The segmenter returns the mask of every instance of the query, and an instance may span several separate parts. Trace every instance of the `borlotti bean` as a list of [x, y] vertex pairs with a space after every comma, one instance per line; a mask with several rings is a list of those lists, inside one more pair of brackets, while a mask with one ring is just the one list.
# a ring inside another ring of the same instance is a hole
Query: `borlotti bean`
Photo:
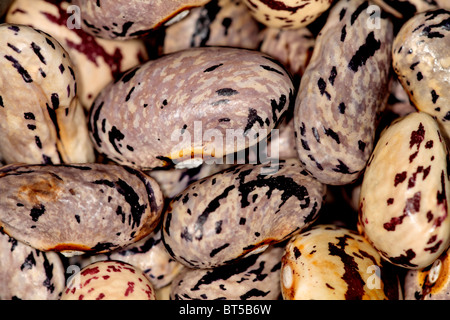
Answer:
[[0, 169], [0, 229], [12, 237], [42, 251], [56, 251], [68, 256], [85, 252], [93, 252], [102, 253], [131, 244], [142, 239], [155, 229], [162, 211], [163, 198], [160, 188], [154, 180], [141, 172], [127, 167], [94, 163], [81, 165], [9, 165]]
[[110, 260], [106, 261], [100, 261], [89, 265], [84, 268], [78, 273], [72, 276], [62, 295], [61, 300], [156, 300], [154, 289], [149, 281], [141, 270], [129, 264], [119, 261]]
[[243, 49], [219, 47], [204, 47], [189, 49], [164, 56], [146, 63], [129, 71], [105, 88], [96, 99], [90, 113], [89, 122], [90, 133], [98, 151], [120, 164], [136, 167], [143, 170], [175, 164], [180, 168], [186, 165], [197, 166], [204, 162], [222, 160], [224, 156], [230, 154], [234, 157], [236, 153], [256, 144], [270, 134], [294, 100], [294, 87], [290, 76], [283, 66], [271, 57], [260, 52]]
[[167, 27], [164, 33], [163, 53], [170, 53], [186, 49], [192, 47], [217, 46], [226, 46], [250, 49], [257, 49], [259, 45], [259, 28], [258, 24], [253, 18], [244, 4], [239, 0], [214, 0], [201, 7], [192, 9], [187, 17], [182, 20]]
[[253, 17], [261, 23], [269, 27], [289, 29], [293, 29], [303, 27], [309, 25], [326, 11], [332, 4], [333, 0], [319, 0], [315, 1], [305, 0], [252, 0], [243, 0], [249, 9]]
[[281, 258], [284, 252], [284, 247], [271, 246], [261, 254], [252, 255], [243, 259], [235, 264], [223, 266], [211, 269], [197, 269], [187, 268], [183, 269], [173, 281], [171, 287], [170, 299], [175, 300], [275, 300], [279, 298], [281, 294], [280, 283], [280, 276]]
[[431, 264], [448, 248], [450, 241], [450, 217], [448, 213], [449, 189], [447, 148], [436, 121], [427, 113], [415, 112], [393, 122], [382, 134], [367, 165], [361, 187], [358, 228], [367, 238], [386, 260], [398, 266], [410, 269], [421, 269]]
[[445, 252], [429, 266], [423, 269], [417, 270], [409, 270], [405, 277], [404, 284], [405, 300], [450, 300], [450, 249]]
[[7, 163], [19, 162], [34, 164], [82, 163], [94, 161], [94, 150], [88, 133], [86, 117], [76, 95], [76, 81], [72, 62], [68, 54], [52, 36], [27, 26], [6, 23], [0, 25], [0, 119], [0, 157]]
[[54, 252], [43, 252], [35, 249], [5, 234], [0, 231], [0, 300], [10, 300], [14, 299], [27, 300], [58, 300], [60, 297], [65, 287], [65, 277], [63, 264], [58, 254]]
[[180, 262], [189, 267], [198, 268], [212, 268], [235, 262], [245, 256], [264, 251], [268, 246], [282, 241], [301, 231], [315, 221], [321, 207], [326, 187], [305, 172], [297, 159], [280, 160], [278, 170], [269, 174], [265, 171], [270, 169], [270, 164], [253, 165], [249, 164], [236, 166], [195, 182], [172, 200], [163, 216], [163, 240], [169, 253]]
[[288, 300], [378, 300], [391, 299], [395, 300], [399, 299], [398, 279], [385, 278], [388, 274], [382, 264], [382, 259], [378, 253], [363, 236], [352, 230], [334, 225], [316, 225], [316, 226], [291, 238], [286, 246], [285, 253], [282, 258], [281, 275], [281, 287], [283, 299]]
[[99, 0], [95, 1], [77, 0], [73, 0], [72, 3], [80, 8], [83, 16], [81, 26], [83, 30], [94, 36], [109, 39], [123, 40], [140, 37], [161, 26], [170, 23], [175, 19], [180, 19], [188, 13], [189, 9], [205, 5], [211, 0], [166, 0], [162, 1], [158, 0], [143, 1], [137, 0], [130, 1], [122, 0]]
[[76, 22], [81, 22], [81, 18], [77, 21], [76, 12], [70, 10], [70, 3], [66, 1], [42, 0], [16, 0], [9, 9], [4, 21], [8, 23], [28, 25], [50, 34], [65, 48], [74, 64], [74, 70], [77, 80], [77, 95], [84, 108], [88, 110], [101, 89], [114, 79], [127, 70], [147, 60], [148, 56], [143, 40], [137, 39], [122, 41], [113, 41], [94, 37], [77, 27]]
[[313, 54], [301, 81], [294, 112], [294, 123], [296, 132], [298, 156], [308, 171], [321, 182], [332, 185], [348, 184], [356, 180], [365, 166], [373, 148], [378, 115], [385, 106], [389, 93], [390, 70], [393, 33], [392, 22], [381, 16], [378, 21], [379, 27], [371, 27], [374, 22], [370, 16], [370, 2], [359, 0], [340, 0], [331, 10], [324, 26], [317, 37]]
[[161, 232], [159, 227], [147, 236], [141, 240], [126, 247], [102, 254], [88, 254], [78, 255], [70, 258], [70, 265], [78, 265], [82, 268], [95, 262], [109, 260], [121, 261], [132, 265], [140, 269], [147, 277], [154, 289], [159, 289], [169, 285], [177, 274], [183, 269], [182, 265], [171, 257], [166, 250], [161, 238]]
[[450, 139], [450, 59], [448, 53], [450, 45], [450, 11], [441, 9], [416, 14], [405, 23], [400, 30], [395, 39], [392, 50], [394, 70], [413, 103], [417, 109], [436, 117], [447, 140]]

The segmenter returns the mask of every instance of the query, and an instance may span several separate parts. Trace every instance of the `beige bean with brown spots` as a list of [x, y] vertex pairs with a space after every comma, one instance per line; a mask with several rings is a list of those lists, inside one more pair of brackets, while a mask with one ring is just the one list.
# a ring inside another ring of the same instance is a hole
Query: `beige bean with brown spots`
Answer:
[[85, 267], [77, 273], [71, 276], [70, 280], [63, 293], [61, 300], [156, 300], [155, 291], [151, 284], [142, 271], [134, 266], [120, 261], [109, 260], [93, 263]]
[[387, 261], [398, 266], [410, 269], [421, 269], [431, 264], [448, 248], [450, 241], [450, 217], [448, 213], [449, 189], [449, 174], [447, 170], [448, 152], [437, 123], [430, 115], [422, 112], [414, 112], [393, 122], [382, 134], [375, 148], [365, 171], [360, 194], [359, 221], [359, 229]]

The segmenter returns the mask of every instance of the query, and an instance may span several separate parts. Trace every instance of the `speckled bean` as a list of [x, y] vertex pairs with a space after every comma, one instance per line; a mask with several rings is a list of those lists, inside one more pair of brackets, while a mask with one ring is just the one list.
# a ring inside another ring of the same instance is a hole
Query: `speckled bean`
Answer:
[[155, 181], [140, 171], [120, 166], [100, 164], [85, 164], [83, 165], [9, 165], [0, 169], [0, 228], [12, 237], [42, 251], [57, 251], [67, 255], [79, 254], [83, 252], [105, 252], [134, 243], [146, 236], [155, 229], [162, 211], [163, 198], [159, 187]]
[[114, 39], [121, 40], [140, 37], [148, 33], [153, 29], [160, 27], [168, 22], [173, 18], [180, 14], [185, 15], [189, 9], [204, 5], [211, 0], [152, 0], [148, 1], [132, 0], [99, 0], [95, 1], [79, 0], [73, 0], [72, 3], [78, 6], [83, 14], [82, 23], [82, 27], [84, 31], [94, 36], [109, 39]]
[[316, 220], [325, 192], [325, 187], [306, 173], [295, 158], [279, 162], [279, 168], [275, 173], [265, 174], [262, 170], [269, 165], [241, 165], [223, 171], [193, 183], [171, 201], [163, 217], [163, 240], [169, 253], [177, 260], [189, 267], [202, 268], [211, 268], [235, 262], [245, 256], [265, 250], [269, 245], [283, 241], [304, 229]]
[[429, 266], [423, 269], [417, 270], [409, 270], [406, 275], [404, 283], [405, 300], [450, 300], [450, 249], [445, 252]]
[[201, 7], [192, 9], [186, 18], [165, 28], [163, 48], [163, 53], [166, 54], [186, 49], [192, 47], [217, 46], [226, 46], [250, 49], [257, 49], [259, 45], [259, 27], [257, 22], [253, 19], [246, 6], [239, 0], [213, 0]]
[[43, 252], [35, 249], [7, 235], [0, 231], [0, 300], [9, 300], [13, 299], [28, 300], [58, 300], [63, 292], [65, 285], [65, 277], [63, 264], [58, 254], [53, 252]]
[[290, 76], [283, 66], [269, 56], [255, 51], [234, 48], [216, 47], [193, 48], [167, 55], [131, 70], [105, 88], [96, 99], [91, 111], [89, 122], [91, 135], [97, 149], [118, 163], [146, 169], [164, 166], [173, 162], [181, 165], [187, 161], [214, 161], [254, 145], [266, 137], [277, 124], [294, 99], [294, 89]]
[[395, 299], [401, 298], [398, 279], [390, 276], [389, 270], [384, 269], [381, 257], [365, 238], [355, 231], [334, 225], [318, 225], [291, 238], [287, 244], [284, 256], [282, 257], [281, 280], [282, 295], [285, 300], [378, 300]]
[[420, 112], [415, 112], [393, 122], [382, 134], [373, 152], [365, 171], [361, 188], [359, 211], [359, 229], [387, 261], [398, 266], [410, 269], [421, 269], [431, 264], [448, 248], [450, 241], [450, 217], [448, 213], [449, 187], [447, 146], [443, 140], [437, 123], [430, 115]]
[[73, 275], [62, 295], [61, 300], [156, 300], [155, 292], [151, 284], [142, 271], [134, 266], [120, 261], [109, 260], [107, 261], [102, 261], [91, 264], [82, 269], [79, 273]]
[[4, 21], [8, 23], [28, 25], [50, 34], [65, 48], [74, 64], [74, 70], [77, 80], [77, 94], [83, 107], [87, 110], [91, 107], [93, 101], [103, 87], [122, 73], [148, 59], [148, 55], [143, 40], [137, 39], [122, 41], [114, 41], [93, 37], [79, 28], [69, 28], [72, 14], [68, 9], [70, 4], [68, 1], [40, 0], [16, 0], [9, 9]]
[[284, 247], [271, 246], [260, 255], [253, 255], [245, 258], [235, 264], [223, 266], [212, 269], [196, 269], [186, 268], [172, 281], [170, 299], [175, 300], [275, 300], [279, 298], [281, 293], [280, 284], [280, 272], [281, 258], [284, 252]]
[[448, 52], [450, 45], [450, 11], [440, 9], [416, 14], [404, 24], [398, 33], [394, 41], [392, 50], [393, 60], [393, 67], [410, 99], [418, 110], [428, 113], [436, 118], [447, 141], [450, 141], [450, 59]]
[[94, 161], [94, 150], [88, 133], [85, 116], [76, 94], [76, 84], [72, 61], [68, 54], [52, 36], [27, 26], [4, 23], [0, 25], [0, 119], [0, 158], [4, 159], [6, 163], [18, 162], [36, 164], [80, 163]]
[[391, 50], [393, 35], [392, 23], [386, 18], [380, 17], [380, 28], [371, 28], [370, 10], [366, 11], [371, 3], [363, 0], [340, 0], [331, 10], [324, 26], [317, 37], [313, 54], [301, 81], [294, 112], [294, 122], [297, 139], [297, 147], [299, 158], [309, 172], [321, 182], [332, 185], [348, 184], [355, 181], [360, 175], [365, 166], [373, 148], [378, 115], [385, 106], [389, 93]]
[[306, 26], [310, 24], [326, 11], [332, 4], [333, 0], [318, 0], [314, 1], [306, 0], [243, 0], [256, 20], [267, 26], [277, 28], [293, 29]]

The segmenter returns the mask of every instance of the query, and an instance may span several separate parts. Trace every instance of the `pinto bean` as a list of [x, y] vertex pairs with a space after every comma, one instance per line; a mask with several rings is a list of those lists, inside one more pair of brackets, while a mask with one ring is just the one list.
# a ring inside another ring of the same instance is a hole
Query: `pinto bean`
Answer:
[[301, 81], [294, 112], [294, 122], [297, 139], [298, 156], [309, 172], [321, 182], [332, 185], [340, 185], [352, 183], [359, 177], [365, 166], [373, 148], [379, 113], [384, 109], [389, 93], [391, 54], [393, 31], [392, 23], [386, 18], [380, 17], [380, 28], [371, 28], [371, 19], [367, 9], [371, 3], [363, 0], [348, 1], [338, 1], [331, 10], [324, 26], [318, 35], [312, 56]]
[[47, 164], [91, 162], [95, 161], [93, 145], [88, 134], [86, 118], [77, 97], [75, 75], [73, 71], [73, 65], [69, 55], [54, 38], [50, 35], [27, 26], [6, 23], [0, 25], [0, 119], [0, 157], [7, 163], [19, 162], [33, 164]]
[[162, 211], [163, 198], [160, 188], [153, 179], [134, 169], [114, 165], [94, 164], [78, 165], [9, 165], [0, 169], [0, 192], [2, 201], [0, 207], [0, 228], [9, 235], [41, 251], [56, 251], [68, 256], [85, 252], [102, 253], [128, 245], [142, 239], [155, 229]]
[[294, 88], [290, 75], [282, 65], [266, 54], [244, 49], [217, 47], [193, 48], [163, 56], [131, 70], [105, 88], [96, 99], [92, 108], [89, 120], [90, 133], [97, 150], [116, 162], [145, 170], [168, 165], [175, 163], [177, 168], [193, 162], [195, 167], [207, 161], [215, 162], [255, 145], [270, 134], [270, 130], [275, 128], [294, 99]]
[[270, 169], [270, 164], [252, 165], [252, 164], [236, 166], [193, 183], [171, 201], [163, 219], [163, 240], [169, 253], [176, 259], [188, 267], [201, 268], [211, 268], [232, 263], [247, 255], [263, 251], [271, 244], [278, 243], [294, 235], [314, 222], [321, 207], [326, 187], [305, 172], [297, 159], [280, 160], [279, 169], [270, 174], [263, 171]]

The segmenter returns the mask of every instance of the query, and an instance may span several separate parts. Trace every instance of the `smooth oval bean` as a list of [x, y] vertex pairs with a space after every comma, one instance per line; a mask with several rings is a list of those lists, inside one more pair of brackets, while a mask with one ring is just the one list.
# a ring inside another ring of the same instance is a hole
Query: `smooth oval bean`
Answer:
[[450, 142], [450, 58], [447, 51], [450, 46], [450, 11], [439, 9], [417, 14], [406, 22], [399, 31], [394, 41], [392, 50], [393, 60], [393, 67], [410, 99], [417, 109], [436, 117], [441, 127], [441, 131], [445, 136], [446, 140]]
[[430, 115], [420, 112], [414, 112], [393, 122], [382, 134], [367, 165], [362, 182], [359, 209], [359, 229], [387, 261], [398, 266], [410, 269], [421, 269], [433, 263], [450, 245], [450, 217], [448, 213], [449, 189], [448, 166], [448, 152], [437, 123]]
[[141, 270], [129, 264], [119, 261], [110, 260], [108, 261], [102, 261], [91, 264], [85, 267], [78, 273], [73, 276], [62, 294], [61, 300], [156, 300], [154, 289], [149, 281]]
[[445, 252], [429, 266], [423, 269], [417, 270], [409, 270], [406, 275], [404, 282], [405, 300], [450, 300], [450, 249]]
[[372, 300], [399, 299], [398, 279], [389, 279], [389, 269], [384, 269], [381, 257], [365, 238], [355, 231], [334, 225], [316, 225], [316, 226], [291, 238], [286, 247], [284, 256], [282, 257], [281, 278], [282, 295], [285, 300], [309, 300], [313, 299], [326, 300]]
[[170, 297], [173, 300], [264, 300], [275, 300], [279, 298], [281, 293], [280, 286], [280, 262], [284, 251], [283, 247], [270, 246], [267, 250], [258, 255], [253, 255], [245, 258], [235, 264], [222, 266], [212, 269], [196, 269], [186, 268], [172, 281]]
[[324, 26], [317, 37], [313, 54], [301, 81], [294, 112], [294, 122], [297, 139], [298, 156], [309, 172], [321, 182], [332, 185], [342, 185], [354, 182], [361, 174], [373, 149], [378, 115], [385, 106], [389, 93], [391, 50], [393, 35], [392, 23], [386, 18], [379, 17], [380, 28], [372, 28], [369, 8], [370, 2], [361, 0], [351, 1], [341, 0], [331, 10]]
[[96, 99], [91, 111], [89, 122], [91, 136], [98, 151], [121, 164], [137, 167], [144, 170], [175, 163], [180, 166], [193, 160], [197, 166], [204, 161], [222, 160], [225, 155], [236, 153], [254, 145], [266, 137], [275, 126], [293, 101], [294, 89], [291, 78], [283, 66], [265, 54], [244, 49], [217, 47], [193, 48], [163, 56], [131, 70], [105, 88]]
[[211, 0], [184, 0], [144, 1], [134, 0], [130, 1], [122, 0], [100, 0], [94, 1], [74, 0], [71, 2], [79, 7], [83, 17], [81, 26], [85, 32], [97, 37], [108, 39], [122, 40], [140, 37], [147, 34], [152, 30], [158, 28], [167, 23], [173, 18], [180, 14], [185, 15], [189, 9], [205, 5]]
[[82, 163], [95, 161], [94, 150], [88, 133], [85, 115], [76, 95], [76, 84], [73, 66], [72, 62], [68, 54], [52, 36], [27, 26], [6, 23], [0, 25], [0, 87], [0, 157], [7, 163], [20, 162], [34, 164]]
[[42, 251], [57, 251], [67, 255], [79, 254], [85, 252], [105, 252], [134, 243], [146, 236], [155, 229], [162, 211], [163, 198], [160, 188], [154, 180], [143, 173], [133, 169], [115, 165], [97, 164], [86, 164], [82, 165], [9, 165], [0, 169], [0, 228], [12, 237]]
[[[169, 253], [180, 262], [189, 267], [200, 268], [211, 268], [232, 263], [247, 255], [265, 250], [268, 245], [280, 242], [292, 236], [308, 226], [316, 220], [325, 192], [325, 186], [314, 179], [305, 172], [297, 159], [280, 160], [278, 170], [273, 171], [269, 165], [239, 165], [195, 182], [172, 200], [163, 216], [163, 240]], [[264, 171], [270, 169], [271, 173]]]
[[0, 300], [7, 300], [17, 299], [26, 300], [58, 300], [63, 292], [65, 285], [65, 277], [63, 264], [58, 254], [53, 252], [43, 252], [35, 249], [7, 235], [0, 231], [0, 254], [1, 258], [0, 265]]
[[104, 86], [127, 70], [147, 60], [148, 56], [144, 41], [140, 39], [135, 39], [124, 41], [112, 41], [92, 36], [71, 23], [75, 23], [75, 14], [68, 10], [70, 3], [66, 1], [39, 0], [16, 0], [9, 9], [5, 19], [7, 23], [27, 25], [50, 34], [65, 48], [74, 64], [74, 70], [77, 80], [77, 95], [85, 110], [89, 110], [95, 98]]
[[303, 27], [309, 25], [326, 11], [332, 4], [333, 0], [319, 0], [315, 1], [281, 0], [272, 1], [262, 0], [243, 0], [256, 20], [269, 27], [289, 29], [293, 29]]

